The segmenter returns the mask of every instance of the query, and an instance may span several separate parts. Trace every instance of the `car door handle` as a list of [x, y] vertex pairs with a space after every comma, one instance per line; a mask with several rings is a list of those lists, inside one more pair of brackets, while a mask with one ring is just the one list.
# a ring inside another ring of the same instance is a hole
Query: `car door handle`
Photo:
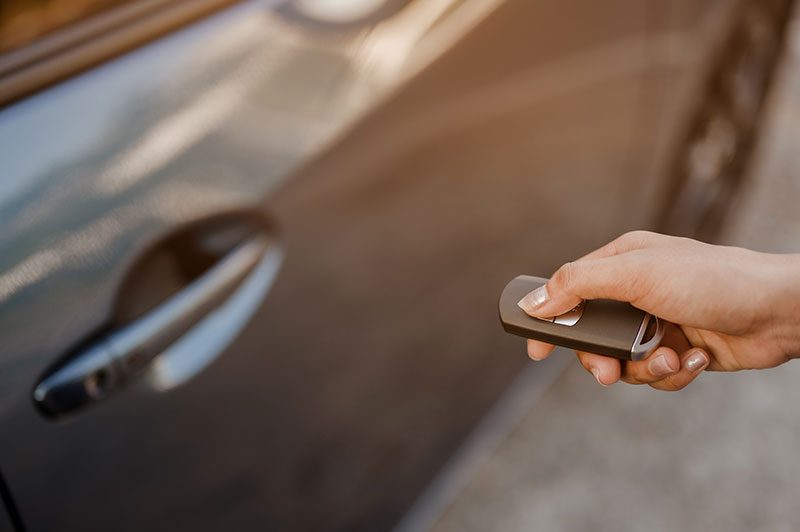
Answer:
[[[233, 337], [231, 328], [239, 330], [255, 310], [269, 287], [280, 265], [282, 254], [272, 240], [262, 233], [245, 239], [188, 285], [136, 320], [91, 343], [51, 371], [35, 386], [33, 394], [34, 402], [47, 417], [55, 417], [74, 412], [88, 405], [102, 400], [131, 380], [149, 373], [157, 388], [164, 389], [183, 382], [198, 372], [226, 347], [219, 345], [211, 356], [195, 345], [190, 354], [173, 349], [175, 343], [202, 326], [219, 335]], [[224, 306], [229, 318], [224, 324], [228, 330], [219, 330], [220, 311]], [[162, 356], [166, 358], [166, 369], [151, 366]], [[216, 339], [210, 338], [211, 345]]]

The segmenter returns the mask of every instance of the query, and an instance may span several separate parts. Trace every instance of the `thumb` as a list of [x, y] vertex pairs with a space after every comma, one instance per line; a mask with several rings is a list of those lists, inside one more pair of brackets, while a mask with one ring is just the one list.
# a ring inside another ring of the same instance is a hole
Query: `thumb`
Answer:
[[603, 258], [579, 260], [565, 264], [556, 271], [546, 284], [539, 287], [522, 298], [518, 304], [528, 315], [541, 318], [556, 316], [567, 312], [586, 299], [611, 299], [634, 303], [645, 295], [648, 282], [648, 271], [641, 261], [627, 254]]

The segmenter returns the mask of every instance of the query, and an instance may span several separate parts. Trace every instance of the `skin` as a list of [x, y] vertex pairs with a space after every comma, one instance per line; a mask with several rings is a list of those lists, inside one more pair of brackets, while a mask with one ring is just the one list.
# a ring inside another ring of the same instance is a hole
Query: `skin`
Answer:
[[[603, 385], [608, 386], [620, 380], [633, 384], [646, 384], [659, 390], [674, 391], [682, 389], [705, 371], [734, 371], [776, 367], [800, 354], [800, 255], [781, 255], [760, 253], [740, 248], [710, 245], [698, 241], [641, 231], [625, 234], [595, 251], [558, 269], [547, 283], [545, 291], [533, 292], [520, 301], [520, 307], [533, 317], [552, 317], [568, 311], [584, 299], [613, 299], [627, 302], [669, 322], [662, 345], [646, 359], [638, 362], [627, 362], [591, 353], [578, 352], [580, 363]], [[549, 356], [555, 346], [528, 339], [528, 355], [535, 360], [543, 360]]]

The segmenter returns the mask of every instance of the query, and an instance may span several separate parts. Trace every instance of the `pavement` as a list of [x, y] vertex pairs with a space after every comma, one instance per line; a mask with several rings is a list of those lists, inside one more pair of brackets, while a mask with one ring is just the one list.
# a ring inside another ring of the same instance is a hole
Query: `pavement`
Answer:
[[[800, 511], [796, 502], [800, 489], [800, 363], [791, 363], [777, 369], [729, 374], [707, 373], [680, 393], [664, 393], [648, 388], [621, 384], [600, 388], [567, 352], [561, 352], [536, 383], [528, 370], [401, 524], [398, 530], [469, 531], [614, 531], [781, 531], [800, 530]], [[764, 124], [743, 193], [739, 196], [721, 241], [769, 252], [797, 252], [800, 248], [800, 208], [800, 162], [796, 155], [800, 110], [800, 23], [795, 21], [780, 71], [768, 101]]]

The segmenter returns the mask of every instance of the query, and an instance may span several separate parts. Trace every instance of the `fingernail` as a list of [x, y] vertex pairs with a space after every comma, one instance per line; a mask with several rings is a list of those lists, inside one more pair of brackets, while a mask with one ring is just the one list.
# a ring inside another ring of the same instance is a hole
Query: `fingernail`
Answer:
[[671, 367], [666, 355], [665, 354], [661, 354], [648, 363], [648, 369], [654, 376], [661, 377], [675, 373], [680, 368], [675, 368]]
[[599, 384], [605, 387], [609, 386], [605, 384], [600, 380], [600, 373], [599, 369], [595, 368], [592, 368], [591, 372], [596, 380]]
[[518, 302], [518, 306], [524, 311], [529, 314], [534, 313], [536, 309], [542, 306], [549, 298], [549, 294], [546, 285], [542, 285], [529, 293]]
[[696, 349], [687, 357], [684, 363], [685, 367], [692, 372], [698, 372], [704, 369], [709, 364], [709, 360], [708, 356], [704, 351], [700, 349]]

